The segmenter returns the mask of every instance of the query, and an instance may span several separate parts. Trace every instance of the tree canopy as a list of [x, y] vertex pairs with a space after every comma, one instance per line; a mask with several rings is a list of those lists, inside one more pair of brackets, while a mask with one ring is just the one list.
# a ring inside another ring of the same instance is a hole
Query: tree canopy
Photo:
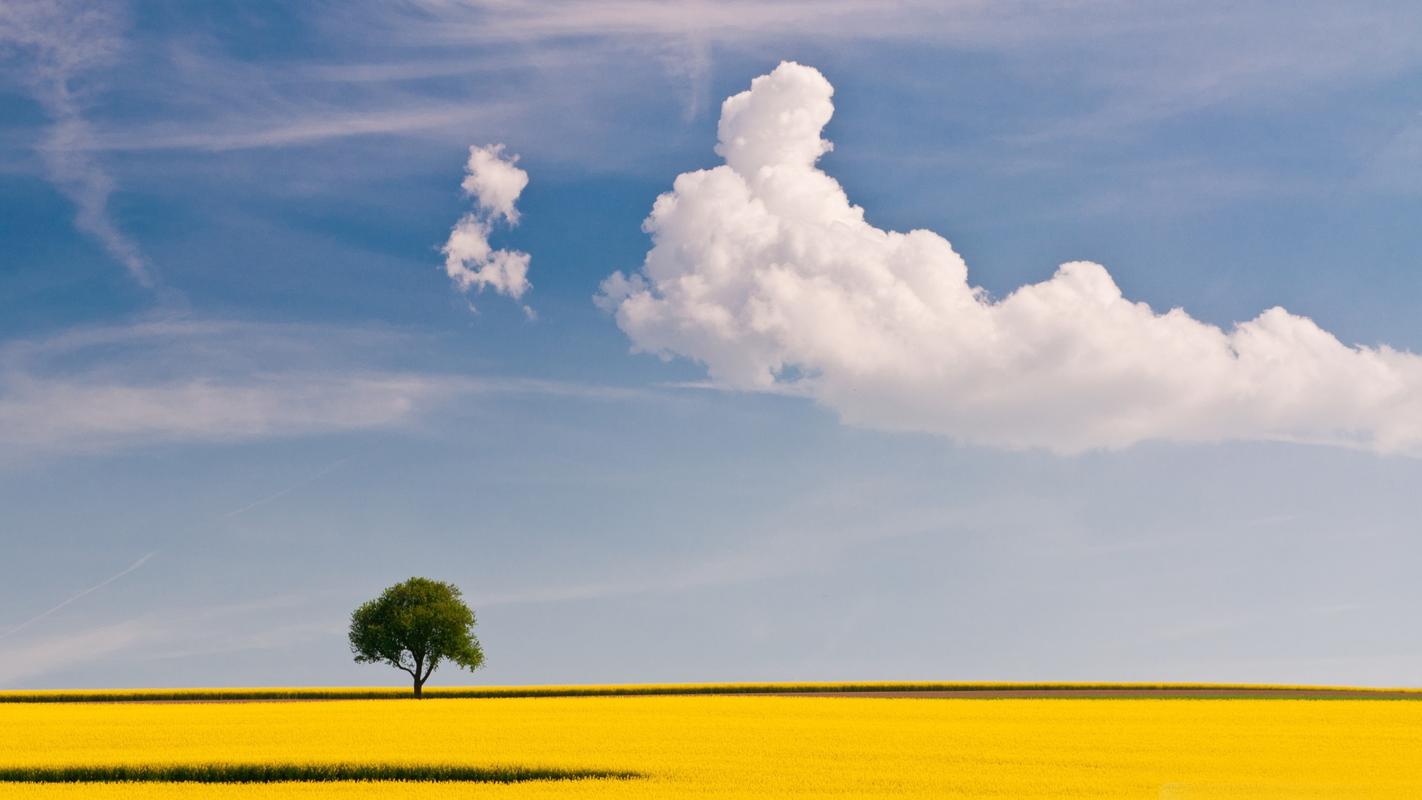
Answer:
[[361, 605], [352, 614], [349, 635], [350, 646], [356, 662], [388, 664], [411, 674], [415, 697], [421, 697], [424, 684], [442, 662], [448, 661], [471, 671], [483, 665], [485, 656], [474, 632], [475, 614], [463, 601], [461, 591], [452, 584], [419, 577], [413, 577], [388, 588], [377, 598]]

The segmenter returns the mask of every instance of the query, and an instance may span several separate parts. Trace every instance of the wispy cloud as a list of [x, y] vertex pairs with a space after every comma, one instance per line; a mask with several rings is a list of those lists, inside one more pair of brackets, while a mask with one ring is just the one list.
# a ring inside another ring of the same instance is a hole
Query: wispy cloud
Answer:
[[182, 442], [221, 442], [315, 434], [389, 426], [407, 419], [425, 403], [435, 401], [455, 387], [447, 381], [428, 376], [374, 373], [313, 375], [290, 373], [213, 378], [198, 376], [150, 384], [89, 374], [63, 379], [11, 377], [0, 405], [0, 441], [19, 451], [78, 451], [111, 449], [125, 445]]
[[337, 432], [393, 426], [468, 388], [459, 376], [415, 373], [361, 363], [356, 354], [375, 340], [389, 346], [394, 334], [317, 327], [177, 320], [160, 320], [125, 326], [77, 329], [44, 339], [13, 342], [0, 351], [0, 440], [12, 454], [102, 451], [136, 445], [190, 442], [225, 442]]
[[5, 659], [0, 664], [0, 685], [13, 684], [22, 680], [76, 664], [91, 663], [152, 641], [159, 632], [144, 620], [136, 619], [92, 627], [69, 633], [46, 636], [38, 640], [7, 649]]
[[76, 151], [105, 151], [199, 150], [216, 152], [296, 146], [358, 136], [411, 134], [439, 130], [457, 131], [498, 120], [506, 108], [496, 102], [478, 108], [417, 105], [399, 108], [271, 114], [265, 118], [207, 122], [198, 126], [161, 124], [149, 127], [90, 135], [72, 145]]
[[13, 685], [60, 670], [93, 663], [121, 659], [154, 659], [181, 658], [275, 648], [320, 636], [332, 636], [340, 631], [340, 620], [291, 623], [292, 609], [304, 609], [310, 614], [311, 597], [293, 596], [270, 597], [259, 601], [226, 603], [148, 612], [118, 621], [91, 625], [60, 633], [31, 634], [6, 648], [6, 657], [0, 664], [0, 685]]
[[[886, 42], [927, 44], [971, 54], [991, 54], [1007, 83], [1074, 99], [1068, 104], [1043, 108], [1016, 128], [1009, 121], [982, 140], [956, 148], [977, 163], [1064, 159], [1062, 142], [1117, 141], [1170, 119], [1229, 104], [1252, 109], [1306, 97], [1310, 93], [1402, 73], [1422, 63], [1422, 43], [1409, 33], [1422, 23], [1422, 11], [1400, 6], [1346, 7], [1311, 1], [1287, 15], [1270, 8], [1211, 2], [1167, 9], [1129, 4], [1022, 0], [1000, 3], [845, 0], [779, 3], [630, 0], [609, 3], [419, 0], [402, 4], [356, 3], [337, 15], [314, 9], [294, 15], [319, 54], [295, 60], [253, 60], [232, 54], [225, 29], [197, 29], [129, 48], [128, 74], [143, 68], [143, 83], [128, 81], [123, 89], [149, 112], [139, 117], [89, 119], [72, 88], [78, 75], [94, 77], [93, 64], [111, 64], [122, 47], [120, 19], [112, 13], [62, 14], [48, 10], [65, 6], [32, 2], [8, 5], [10, 41], [30, 53], [49, 53], [62, 69], [30, 72], [56, 120], [43, 145], [53, 175], [80, 204], [80, 222], [138, 275], [151, 272], [143, 255], [106, 213], [113, 182], [97, 159], [102, 152], [227, 151], [305, 146], [360, 136], [434, 137], [451, 146], [474, 139], [514, 141], [530, 157], [561, 159], [601, 171], [641, 169], [646, 159], [630, 155], [628, 121], [645, 115], [608, 112], [679, 106], [688, 120], [707, 111], [717, 59], [759, 59], [816, 48], [853, 61], [863, 47]], [[679, 145], [678, 136], [638, 142], [640, 152]], [[904, 87], [938, 78], [909, 71], [895, 77]], [[72, 40], [83, 23], [87, 53], [79, 58]]]
[[401, 352], [411, 344], [411, 336], [392, 330], [181, 319], [147, 320], [127, 325], [77, 328], [47, 337], [9, 342], [0, 348], [0, 463], [21, 463], [34, 457], [111, 451], [130, 447], [188, 443], [220, 443], [393, 428], [415, 423], [463, 398], [501, 394], [537, 394], [603, 400], [625, 400], [649, 394], [637, 389], [512, 377], [461, 375], [399, 366]]
[[698, 590], [832, 570], [867, 551], [892, 540], [924, 535], [942, 536], [957, 532], [1029, 529], [1038, 525], [1046, 502], [1022, 501], [1007, 510], [995, 499], [959, 503], [947, 510], [904, 502], [913, 491], [891, 481], [857, 479], [851, 482], [831, 482], [785, 498], [779, 507], [745, 523], [736, 542], [722, 539], [708, 552], [681, 553], [650, 568], [656, 557], [649, 554], [645, 563], [620, 559], [608, 565], [585, 564], [572, 580], [477, 592], [471, 598], [478, 608], [565, 603], [639, 595], [679, 595]]
[[150, 262], [140, 248], [113, 220], [108, 203], [116, 187], [111, 176], [90, 152], [95, 133], [84, 113], [85, 96], [82, 82], [92, 79], [97, 71], [115, 61], [122, 46], [119, 17], [112, 6], [54, 0], [16, 0], [0, 5], [0, 51], [18, 51], [18, 76], [52, 120], [37, 147], [52, 181], [77, 205], [76, 227], [96, 238], [139, 284], [153, 287], [155, 280]]
[[999, 3], [850, 0], [772, 3], [700, 0], [671, 4], [650, 0], [590, 4], [578, 2], [523, 3], [495, 0], [424, 0], [381, 14], [382, 26], [398, 40], [426, 44], [521, 43], [524, 54], [586, 47], [589, 40], [613, 41], [659, 55], [677, 71], [695, 80], [706, 74], [710, 48], [734, 48], [801, 41], [917, 41], [999, 54], [1024, 63], [1050, 62], [1054, 69], [1042, 80], [1068, 80], [1098, 90], [1101, 102], [1059, 126], [1058, 133], [1130, 126], [1241, 98], [1255, 98], [1397, 72], [1422, 59], [1422, 44], [1414, 34], [1422, 12], [1396, 3], [1361, 7], [1310, 1], [1286, 15], [1271, 7], [1209, 1], [1164, 9], [1116, 2], [1085, 4], [1063, 0], [1015, 0]]

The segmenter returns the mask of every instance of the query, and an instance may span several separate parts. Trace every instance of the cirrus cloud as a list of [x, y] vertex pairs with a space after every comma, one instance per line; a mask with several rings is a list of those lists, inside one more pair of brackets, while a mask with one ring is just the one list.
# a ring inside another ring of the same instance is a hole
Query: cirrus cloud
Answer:
[[117, 184], [89, 149], [96, 136], [85, 114], [85, 80], [112, 66], [123, 46], [119, 32], [122, 14], [107, 6], [55, 0], [19, 0], [0, 5], [0, 64], [10, 50], [22, 54], [14, 73], [53, 121], [37, 146], [51, 180], [76, 205], [75, 227], [98, 240], [111, 257], [123, 265], [133, 279], [147, 288], [156, 284], [150, 262], [137, 243], [121, 230], [108, 207]]
[[703, 363], [714, 382], [732, 389], [804, 393], [837, 412], [846, 423], [882, 429], [929, 432], [969, 443], [1016, 448], [1038, 447], [1068, 453], [1154, 441], [1272, 440], [1340, 444], [1384, 451], [1422, 450], [1422, 357], [1388, 347], [1347, 346], [1309, 319], [1275, 307], [1228, 330], [1197, 320], [1178, 308], [1161, 313], [1124, 297], [1103, 265], [1081, 261], [1062, 264], [1051, 278], [995, 299], [970, 283], [967, 266], [945, 238], [930, 230], [900, 232], [876, 229], [816, 161], [831, 147], [820, 135], [833, 112], [831, 85], [816, 69], [787, 62], [723, 103], [716, 150], [725, 164], [680, 175], [643, 224], [654, 243], [638, 273], [610, 275], [597, 298], [639, 350]]
[[44, 336], [0, 342], [0, 472], [45, 458], [108, 453], [155, 446], [217, 445], [376, 431], [415, 431], [482, 403], [489, 409], [502, 397], [540, 396], [578, 402], [632, 402], [662, 397], [661, 393], [614, 386], [501, 375], [476, 375], [423, 367], [411, 355], [430, 345], [428, 339], [413, 332], [376, 326], [356, 327], [157, 316], [116, 325], [72, 328]]

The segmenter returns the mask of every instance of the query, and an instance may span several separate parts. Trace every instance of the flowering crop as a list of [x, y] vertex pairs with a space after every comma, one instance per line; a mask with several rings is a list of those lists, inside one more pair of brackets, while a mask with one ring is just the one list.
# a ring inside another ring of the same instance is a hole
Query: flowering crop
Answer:
[[1050, 798], [1073, 797], [1223, 798], [1242, 797], [1414, 797], [1422, 768], [1422, 703], [1368, 700], [904, 699], [700, 695], [624, 696], [312, 702], [0, 704], [0, 770], [182, 767], [238, 773], [254, 765], [302, 766], [339, 776], [360, 775], [362, 768], [399, 776], [424, 767], [524, 774], [608, 773], [639, 776], [499, 783], [398, 781], [369, 782], [0, 784], [0, 798], [312, 798], [510, 798], [797, 797], [801, 798], [944, 797]]

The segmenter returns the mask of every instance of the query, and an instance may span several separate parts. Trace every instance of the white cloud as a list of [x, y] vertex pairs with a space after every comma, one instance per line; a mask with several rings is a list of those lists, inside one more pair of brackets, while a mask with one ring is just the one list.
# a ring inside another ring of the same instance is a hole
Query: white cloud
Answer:
[[[490, 289], [517, 300], [531, 287], [527, 275], [531, 256], [524, 252], [491, 248], [488, 238], [494, 223], [501, 219], [510, 226], [516, 224], [519, 217], [515, 203], [528, 183], [527, 173], [516, 166], [517, 155], [505, 156], [502, 143], [481, 147], [471, 146], [462, 188], [476, 203], [477, 209], [461, 218], [454, 227], [442, 251], [446, 255], [445, 271], [461, 291]], [[524, 305], [525, 312], [532, 316], [532, 310]]]
[[1049, 280], [1020, 288], [999, 301], [969, 283], [966, 264], [945, 239], [930, 230], [895, 232], [875, 228], [815, 161], [830, 147], [819, 136], [832, 111], [830, 83], [813, 68], [787, 62], [723, 104], [717, 151], [727, 164], [682, 174], [656, 202], [644, 225], [654, 242], [639, 274], [610, 276], [599, 299], [640, 351], [691, 358], [705, 365], [712, 379], [737, 390], [799, 390], [838, 412], [847, 423], [883, 429], [930, 432], [973, 443], [1071, 452], [1127, 446], [1142, 441], [1285, 440], [1349, 445], [1385, 451], [1422, 449], [1422, 358], [1387, 347], [1349, 347], [1305, 317], [1274, 307], [1228, 331], [1194, 319], [1178, 308], [1162, 313], [1124, 297], [1104, 267], [1087, 261], [1063, 264]]
[[501, 217], [510, 224], [516, 224], [519, 218], [515, 203], [528, 183], [528, 173], [514, 165], [518, 160], [517, 155], [507, 157], [503, 155], [504, 145], [496, 144], [483, 147], [471, 147], [466, 167], [466, 176], [460, 187], [476, 201], [482, 210], [495, 217]]

